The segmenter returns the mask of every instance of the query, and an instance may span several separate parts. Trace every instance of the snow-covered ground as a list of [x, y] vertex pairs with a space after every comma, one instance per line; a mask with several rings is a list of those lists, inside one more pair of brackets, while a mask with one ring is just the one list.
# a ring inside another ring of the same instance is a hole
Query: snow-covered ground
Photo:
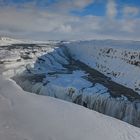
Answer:
[[[14, 79], [24, 90], [30, 92], [42, 95], [50, 96], [68, 101], [84, 106], [88, 108], [113, 117], [117, 118], [134, 125], [140, 127], [140, 104], [139, 83], [135, 90], [134, 87], [133, 82], [138, 81], [139, 75], [139, 65], [134, 65], [132, 62], [126, 61], [126, 55], [130, 61], [132, 56], [131, 52], [135, 51], [134, 55], [139, 52], [139, 42], [135, 42], [113, 41], [109, 40], [103, 41], [97, 41], [93, 41], [73, 42], [49, 42], [42, 44], [31, 44], [33, 43], [16, 44], [12, 43], [12, 45], [4, 46], [0, 46], [0, 74], [4, 75], [5, 77]], [[131, 89], [124, 87], [123, 84], [124, 81], [131, 85]], [[127, 74], [125, 71], [126, 68], [130, 68]], [[139, 62], [138, 54], [137, 54], [136, 59]], [[112, 81], [115, 81], [122, 84], [122, 85], [118, 84]], [[116, 72], [124, 73], [121, 75]], [[135, 47], [132, 50], [132, 44]], [[131, 75], [127, 77], [129, 72]], [[119, 78], [123, 81], [119, 82]], [[106, 71], [103, 70], [107, 67]], [[112, 71], [116, 70], [117, 72]], [[129, 79], [132, 78], [132, 81]]]
[[118, 120], [87, 109], [81, 106], [80, 106], [60, 100], [52, 98], [45, 96], [41, 96], [24, 92], [16, 83], [11, 80], [8, 80], [0, 76], [0, 139], [3, 140], [94, 140], [92, 139], [99, 140], [139, 140], [140, 136], [140, 129]]
[[[70, 53], [66, 47], [62, 44], [52, 44], [47, 44], [43, 46], [37, 45], [39, 46], [33, 45], [31, 48], [30, 45], [19, 46], [19, 44], [16, 48], [9, 51], [11, 53], [19, 54], [21, 60], [17, 62], [19, 58], [15, 61], [10, 61], [5, 59], [2, 61], [1, 68], [3, 65], [3, 70], [2, 74], [7, 77], [11, 77], [26, 91], [32, 92], [38, 94], [50, 96], [61, 99], [76, 103], [105, 114], [120, 119], [136, 126], [140, 126], [140, 120], [139, 122], [140, 112], [140, 98], [138, 94], [129, 89], [123, 87], [112, 82], [108, 78], [94, 70], [90, 70], [87, 66], [84, 66], [72, 59]], [[15, 46], [9, 46], [12, 48]], [[23, 64], [20, 67], [19, 64]], [[82, 69], [85, 67], [87, 69]]]
[[119, 41], [109, 40], [95, 40], [91, 41], [83, 41], [68, 43], [65, 45], [68, 47], [69, 51], [74, 58], [79, 60], [83, 62], [93, 68], [99, 71], [109, 77], [114, 81], [116, 82], [132, 89], [140, 94], [140, 42], [138, 41], [123, 41], [117, 40]]
[[41, 44], [28, 44], [24, 43], [24, 44], [13, 44], [6, 46], [1, 46], [0, 49], [0, 74], [5, 75], [7, 77], [11, 77], [19, 73], [23, 72], [30, 63], [30, 66], [33, 66], [36, 61], [38, 57], [47, 53], [53, 51], [53, 44], [51, 44], [51, 43], [47, 45]]

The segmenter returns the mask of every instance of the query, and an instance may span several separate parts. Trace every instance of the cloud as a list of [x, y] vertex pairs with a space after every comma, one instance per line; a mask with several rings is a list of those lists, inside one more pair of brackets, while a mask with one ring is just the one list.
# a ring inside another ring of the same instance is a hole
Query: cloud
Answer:
[[[55, 13], [51, 13], [46, 11], [42, 11], [32, 8], [34, 9], [19, 9], [12, 7], [9, 7], [5, 8], [1, 8], [0, 11], [0, 30], [6, 31], [10, 32], [14, 34], [19, 34], [19, 33], [23, 34], [33, 32], [45, 32], [49, 34], [51, 33], [49, 32], [53, 32], [57, 34], [58, 34], [58, 38], [60, 38], [59, 35], [60, 32], [64, 33], [62, 34], [67, 34], [72, 31], [72, 29], [71, 25], [78, 20], [78, 18], [68, 15], [64, 15]], [[52, 36], [51, 36], [52, 38], [54, 37]]]
[[38, 7], [36, 7], [37, 2], [33, 3], [31, 1], [30, 5], [26, 3], [21, 7], [17, 6], [8, 6], [0, 7], [0, 34], [7, 34], [16, 37], [40, 40], [55, 39], [75, 39], [73, 40], [80, 39], [103, 39], [107, 38], [120, 39], [131, 39], [140, 40], [140, 20], [138, 17], [132, 20], [128, 18], [124, 17], [123, 19], [116, 19], [115, 17], [117, 13], [117, 7], [115, 1], [108, 0], [106, 12], [108, 14], [105, 16], [96, 16], [92, 15], [80, 16], [73, 15], [69, 12], [74, 9], [81, 10], [85, 7], [94, 2], [95, 1], [89, 0], [61, 0], [51, 4], [46, 8], [41, 9]]
[[72, 31], [72, 29], [71, 25], [64, 25], [62, 24], [59, 28], [58, 26], [58, 31], [61, 32], [68, 33]]
[[57, 0], [57, 1], [53, 3], [47, 7], [48, 11], [55, 12], [53, 11], [57, 12], [62, 13], [67, 13], [74, 10], [81, 10], [92, 3], [94, 3], [94, 0]]
[[72, 1], [72, 5], [78, 8], [83, 8], [87, 6], [92, 3], [93, 3], [93, 0], [72, 0], [71, 3]]
[[117, 10], [115, 0], [108, 0], [107, 4], [106, 13], [107, 17], [111, 18], [111, 19], [115, 17], [117, 14]]
[[[32, 8], [30, 9], [34, 8], [38, 8], [42, 9], [43, 8], [48, 10], [46, 11], [50, 11], [55, 13], [56, 12], [62, 11], [65, 12], [63, 13], [68, 12], [72, 10], [79, 10], [83, 8], [84, 8], [92, 3], [94, 3], [94, 0], [18, 0], [20, 1], [16, 0], [0, 0], [0, 4], [2, 4], [4, 5], [2, 6], [21, 8], [29, 8], [27, 9]], [[0, 5], [1, 7], [2, 5]]]
[[140, 12], [138, 8], [136, 7], [129, 6], [125, 6], [123, 9], [123, 12], [124, 16], [128, 17], [133, 16], [137, 16], [139, 13]]

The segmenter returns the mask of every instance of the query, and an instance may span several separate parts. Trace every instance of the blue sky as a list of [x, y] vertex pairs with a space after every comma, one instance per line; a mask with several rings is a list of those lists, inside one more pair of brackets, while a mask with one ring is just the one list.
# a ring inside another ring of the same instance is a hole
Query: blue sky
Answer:
[[101, 38], [125, 39], [140, 40], [140, 26], [139, 28], [140, 22], [140, 0], [0, 0], [0, 34], [5, 35], [13, 36], [23, 38], [29, 38], [38, 40], [43, 39], [43, 40], [50, 39], [103, 39]]
[[[90, 3], [90, 4], [85, 6], [84, 8], [83, 6], [83, 9], [79, 11], [78, 9], [74, 9], [71, 13], [76, 15], [79, 16], [92, 15], [101, 16], [105, 16], [105, 15], [107, 0], [97, 0]], [[61, 1], [62, 0], [3, 0], [3, 4], [6, 6], [7, 5], [11, 6], [15, 5], [18, 6], [16, 7], [21, 6], [25, 4], [31, 3], [35, 3], [36, 6], [41, 9], [45, 9], [46, 7], [46, 9], [51, 5], [55, 4]], [[135, 7], [140, 8], [140, 0], [117, 0], [115, 1], [118, 9], [120, 10], [125, 6], [131, 6]]]
[[[106, 7], [107, 1], [105, 0], [104, 1], [100, 1], [94, 2], [87, 6], [81, 11], [76, 11], [72, 12], [78, 15], [81, 16], [90, 15], [88, 14], [92, 15], [101, 16], [105, 16], [106, 11]], [[117, 9], [120, 10], [122, 10], [124, 6], [131, 6], [135, 7], [140, 8], [140, 0], [116, 0]], [[118, 16], [121, 16], [122, 13], [119, 13], [118, 11]]]

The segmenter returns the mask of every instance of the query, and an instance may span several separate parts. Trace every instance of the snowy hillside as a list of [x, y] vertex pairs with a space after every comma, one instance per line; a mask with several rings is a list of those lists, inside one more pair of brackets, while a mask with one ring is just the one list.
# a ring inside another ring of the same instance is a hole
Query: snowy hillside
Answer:
[[0, 134], [0, 139], [3, 140], [57, 140], [94, 140], [92, 139], [99, 140], [139, 140], [140, 136], [140, 129], [110, 117], [105, 116], [96, 112], [92, 111], [80, 106], [70, 103], [65, 102], [57, 99], [49, 98], [51, 97], [40, 96], [24, 92], [16, 83], [10, 80], [6, 80], [4, 77], [0, 77]]
[[136, 41], [123, 41], [105, 40], [95, 40], [91, 41], [83, 41], [66, 44], [71, 54], [74, 58], [79, 60], [83, 62], [89, 66], [99, 71], [109, 77], [114, 81], [128, 87], [132, 89], [140, 94], [140, 42]]

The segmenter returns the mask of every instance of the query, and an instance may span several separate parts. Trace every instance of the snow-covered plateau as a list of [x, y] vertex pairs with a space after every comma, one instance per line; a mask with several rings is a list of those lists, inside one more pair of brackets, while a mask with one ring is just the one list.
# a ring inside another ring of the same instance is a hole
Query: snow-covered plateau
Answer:
[[[14, 125], [14, 129], [19, 129], [21, 136], [28, 136], [27, 133], [30, 135], [27, 139], [38, 139], [39, 135], [43, 139], [66, 139], [92, 139], [94, 138], [98, 140], [103, 139], [121, 139], [119, 140], [139, 139], [140, 135], [140, 129], [125, 123], [127, 122], [140, 128], [140, 48], [140, 42], [136, 41], [93, 40], [91, 41], [76, 41], [64, 42], [64, 41], [32, 42], [16, 43], [14, 42], [7, 45], [6, 43], [0, 46], [0, 74], [1, 76], [0, 91], [11, 107], [19, 118], [11, 125]], [[125, 121], [125, 122], [122, 122], [113, 118], [108, 117], [95, 112], [93, 110], [116, 118]], [[44, 96], [40, 96], [27, 93], [28, 92], [35, 93], [41, 95], [45, 95], [60, 99], [63, 99], [59, 100]], [[62, 100], [72, 102], [84, 106], [82, 107], [75, 105], [71, 103], [67, 103]], [[20, 129], [20, 120], [24, 125]], [[26, 127], [30, 129], [29, 134], [26, 130]], [[5, 140], [8, 137], [4, 134]], [[11, 80], [6, 80], [5, 78], [11, 79]], [[63, 131], [63, 135], [59, 134]], [[86, 108], [92, 109], [91, 111], [87, 109]], [[15, 105], [15, 111], [13, 106], [13, 105]], [[12, 80], [17, 81], [14, 83]], [[13, 94], [12, 91], [16, 91]], [[10, 128], [8, 131], [10, 134]], [[21, 90], [18, 85], [22, 88]], [[3, 131], [4, 127], [2, 126]]]

